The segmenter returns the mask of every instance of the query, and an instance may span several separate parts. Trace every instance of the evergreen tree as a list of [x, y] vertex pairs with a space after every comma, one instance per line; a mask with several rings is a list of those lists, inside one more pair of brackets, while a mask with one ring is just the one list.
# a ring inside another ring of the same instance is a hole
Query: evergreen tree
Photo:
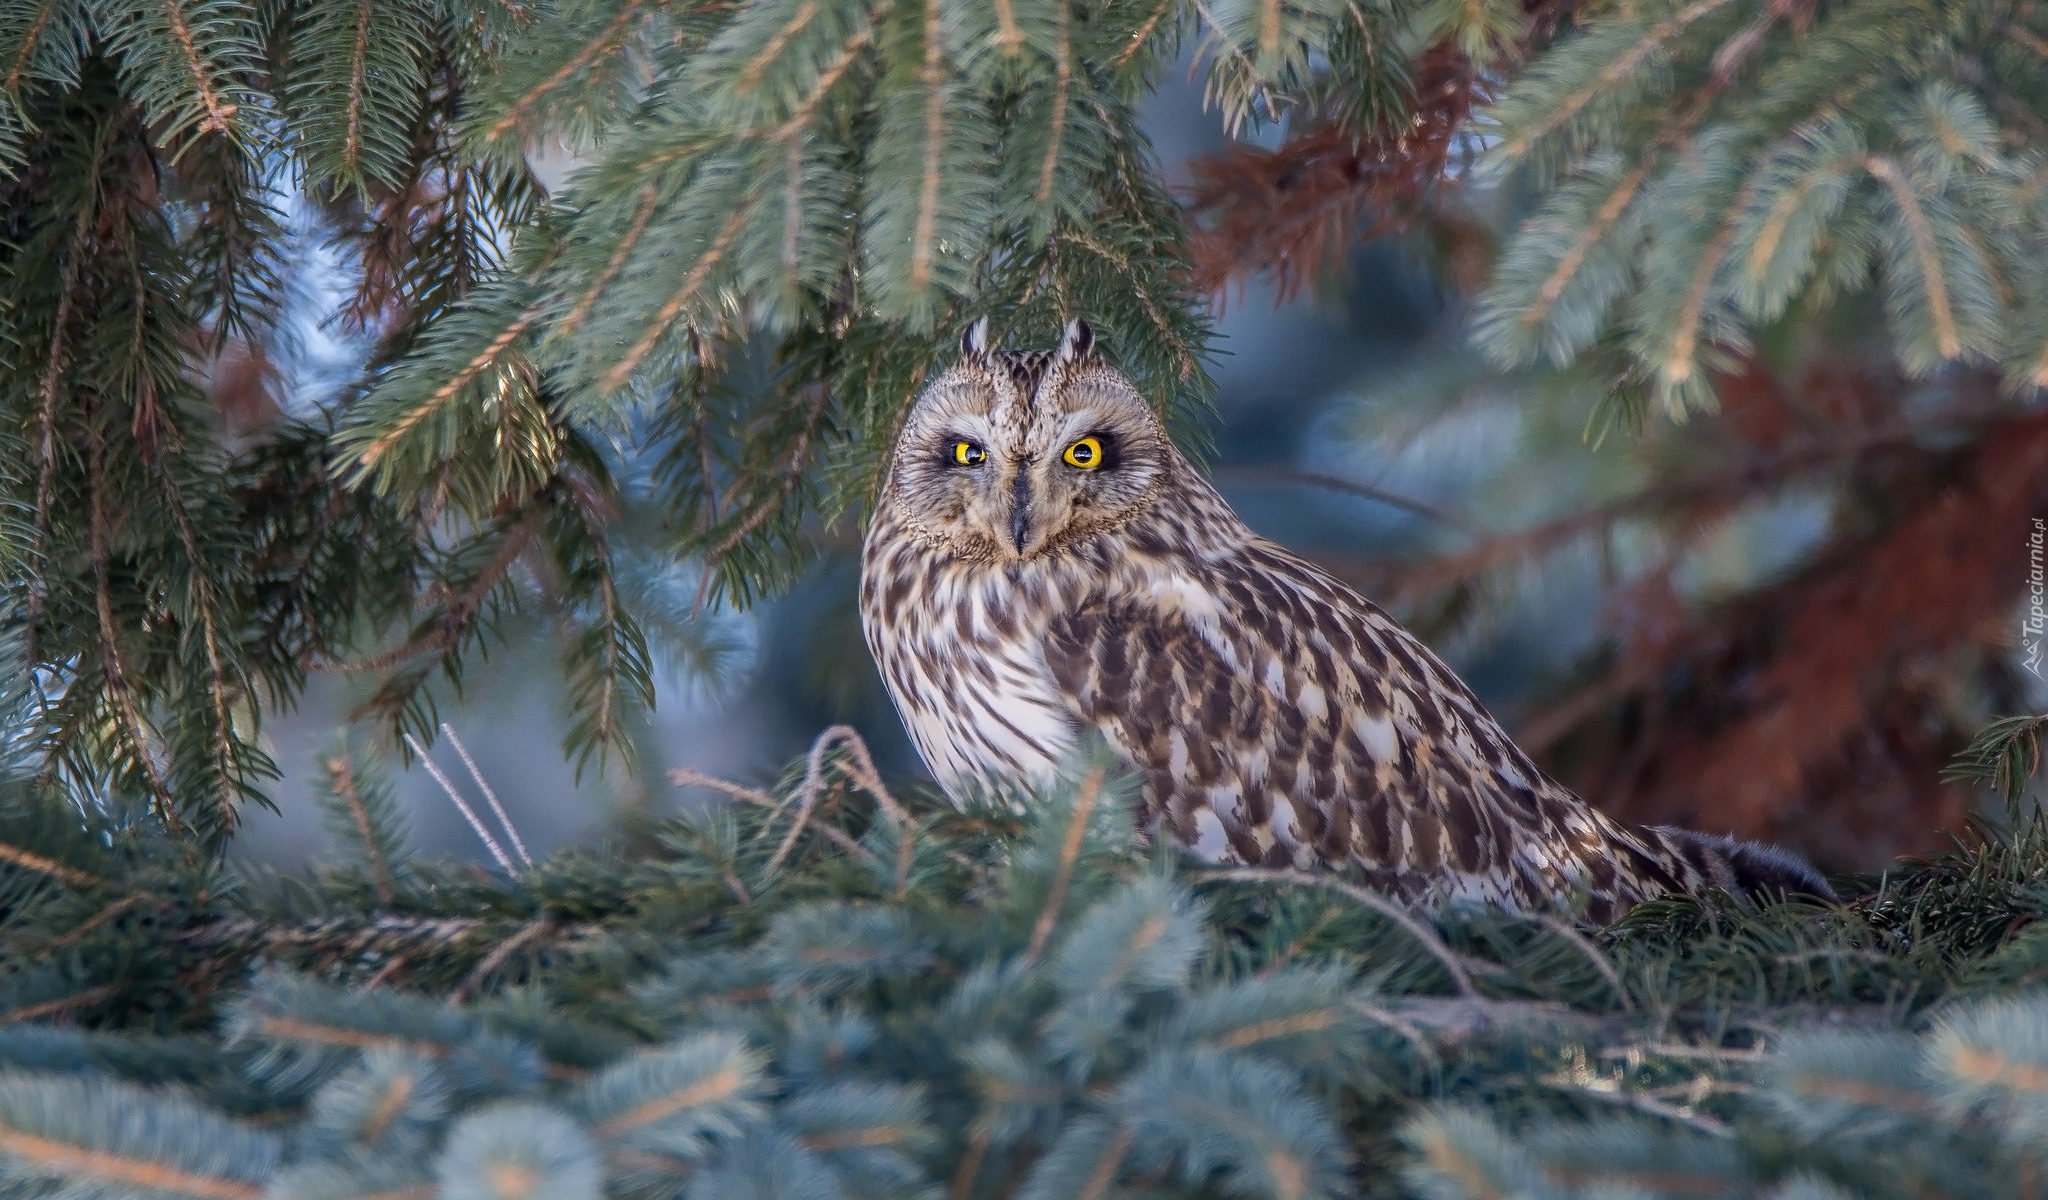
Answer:
[[[646, 825], [638, 851], [571, 849], [509, 876], [411, 857], [371, 768], [342, 751], [333, 774], [334, 857], [310, 878], [239, 873], [138, 810], [87, 818], [17, 785], [6, 798], [0, 888], [0, 1195], [233, 1198], [773, 1196], [808, 1197], [2023, 1195], [2039, 1152], [2047, 1013], [2032, 989], [2048, 963], [2039, 915], [2048, 826], [2024, 820], [2007, 839], [1892, 873], [1841, 910], [1689, 896], [1646, 904], [1604, 932], [1479, 908], [1410, 914], [1337, 877], [1221, 871], [1136, 839], [1126, 786], [1088, 762], [1026, 809], [956, 809], [939, 795], [892, 795], [845, 731], [832, 731], [772, 794], [724, 784], [733, 805]], [[2006, 726], [1959, 766], [2019, 783], [2039, 730]]]
[[[1717, 688], [1676, 717], [1733, 733], [1718, 761], [1807, 765], [1757, 731], [1791, 704], [1840, 742], [1868, 710], [1801, 690], [1845, 611], [1936, 657], [2011, 598], [2009, 520], [2044, 506], [2039, 170], [2048, 20], [2028, 4], [1195, 0], [495, 4], [486, 0], [1, 0], [0, 560], [8, 585], [0, 678], [0, 1195], [157, 1197], [1107, 1195], [2012, 1194], [2035, 1186], [2041, 1129], [2044, 830], [2016, 801], [2039, 761], [2040, 719], [1997, 724], [1957, 765], [2016, 800], [2009, 829], [1876, 879], [1840, 911], [1692, 896], [1644, 905], [1609, 930], [1479, 911], [1409, 914], [1337, 877], [1217, 873], [1136, 839], [1120, 785], [1089, 763], [1022, 815], [893, 794], [837, 732], [771, 793], [720, 783], [732, 804], [495, 873], [410, 856], [392, 795], [353, 753], [328, 756], [335, 861], [308, 878], [235, 868], [217, 850], [274, 769], [256, 740], [262, 713], [330, 669], [376, 680], [365, 713], [430, 738], [434, 693], [526, 618], [560, 630], [572, 755], [623, 752], [657, 652], [716, 662], [701, 609], [785, 586], [823, 523], [857, 519], [899, 409], [969, 314], [1023, 340], [1081, 310], [1184, 438], [1196, 439], [1208, 388], [1200, 292], [1264, 270], [1297, 287], [1366, 235], [1419, 227], [1464, 271], [1479, 237], [1460, 181], [1508, 172], [1537, 210], [1502, 246], [1476, 332], [1497, 364], [1600, 380], [1601, 422], [1739, 403], [1771, 350], [1873, 300], [1884, 316], [1882, 414], [1935, 417], [1866, 435], [1909, 461], [1856, 478], [1836, 549], [1882, 579], [1926, 578], [1930, 552], [1978, 569], [1958, 597], [1862, 587], [1825, 560], [1732, 621], [1796, 630], [1769, 672], [1732, 653], [1703, 674], [1784, 688], [1731, 724]], [[1286, 124], [1282, 144], [1206, 163], [1189, 206], [1167, 197], [1135, 116], [1168, 61], [1191, 47], [1230, 125]], [[314, 242], [340, 241], [368, 366], [327, 403], [275, 405]], [[1683, 478], [1642, 505], [1686, 520], [1758, 481], [1733, 458], [1724, 486]], [[578, 165], [552, 190], [533, 165], [551, 147]], [[662, 530], [618, 517], [643, 497], [675, 515]], [[1645, 440], [1677, 458], [1699, 445], [1662, 427]], [[1818, 461], [1791, 444], [1775, 486]]]

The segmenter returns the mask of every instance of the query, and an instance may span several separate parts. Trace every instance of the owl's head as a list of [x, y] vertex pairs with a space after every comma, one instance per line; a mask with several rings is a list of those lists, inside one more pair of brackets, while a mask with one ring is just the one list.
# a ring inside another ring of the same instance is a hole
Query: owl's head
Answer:
[[1055, 350], [1004, 351], [989, 347], [985, 317], [967, 329], [958, 361], [935, 377], [912, 408], [895, 445], [886, 500], [912, 533], [965, 559], [986, 562], [1020, 561], [1052, 554], [1128, 521], [1149, 506], [1174, 468], [1175, 454], [1160, 422], [1129, 380], [1101, 358], [1087, 323], [1073, 319]]

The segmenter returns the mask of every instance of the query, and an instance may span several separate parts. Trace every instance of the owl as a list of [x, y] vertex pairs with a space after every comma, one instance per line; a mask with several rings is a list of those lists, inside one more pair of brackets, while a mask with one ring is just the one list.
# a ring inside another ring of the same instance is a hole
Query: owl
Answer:
[[1833, 896], [1825, 880], [1797, 858], [1766, 847], [1674, 828], [1634, 828], [1606, 816], [1545, 775], [1436, 655], [1353, 589], [1250, 530], [1174, 444], [1133, 385], [1098, 352], [1087, 324], [1073, 320], [1055, 350], [992, 350], [985, 317], [965, 332], [958, 361], [931, 380], [904, 419], [863, 549], [860, 606], [865, 638], [905, 726], [927, 765], [954, 799], [1049, 778], [1093, 730], [1139, 777], [1146, 824], [1213, 862], [1353, 871], [1388, 897], [1421, 905], [1473, 900], [1527, 913], [1578, 904], [1587, 919], [1604, 923], [1645, 897], [1706, 887]]

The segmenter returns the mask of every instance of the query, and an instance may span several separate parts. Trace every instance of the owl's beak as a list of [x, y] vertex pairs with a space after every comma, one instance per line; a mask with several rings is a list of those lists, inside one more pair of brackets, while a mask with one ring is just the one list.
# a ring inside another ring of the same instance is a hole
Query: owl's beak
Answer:
[[1025, 550], [1030, 529], [1030, 483], [1028, 470], [1020, 465], [1012, 484], [1012, 506], [1010, 518], [1010, 530], [1016, 551], [1021, 557]]

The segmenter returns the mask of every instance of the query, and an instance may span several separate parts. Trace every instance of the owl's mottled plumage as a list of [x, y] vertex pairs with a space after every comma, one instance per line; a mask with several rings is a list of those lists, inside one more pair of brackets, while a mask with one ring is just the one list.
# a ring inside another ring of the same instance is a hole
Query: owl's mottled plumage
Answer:
[[[988, 785], [1047, 778], [1091, 727], [1140, 772], [1147, 820], [1214, 861], [1305, 867], [1356, 865], [1377, 888], [1406, 901], [1478, 900], [1540, 911], [1587, 894], [1589, 918], [1605, 921], [1646, 896], [1707, 886], [1830, 894], [1824, 881], [1796, 858], [1759, 846], [1672, 829], [1634, 829], [1607, 817], [1543, 774], [1436, 655], [1352, 589], [1249, 530], [1171, 442], [1134, 387], [1095, 352], [1087, 326], [1075, 321], [1057, 351], [991, 351], [981, 322], [966, 336], [960, 361], [933, 380], [906, 418], [864, 549], [861, 607], [867, 641], [913, 740], [941, 784], [958, 797]], [[1087, 467], [1063, 457], [1084, 437], [1101, 447]]]

